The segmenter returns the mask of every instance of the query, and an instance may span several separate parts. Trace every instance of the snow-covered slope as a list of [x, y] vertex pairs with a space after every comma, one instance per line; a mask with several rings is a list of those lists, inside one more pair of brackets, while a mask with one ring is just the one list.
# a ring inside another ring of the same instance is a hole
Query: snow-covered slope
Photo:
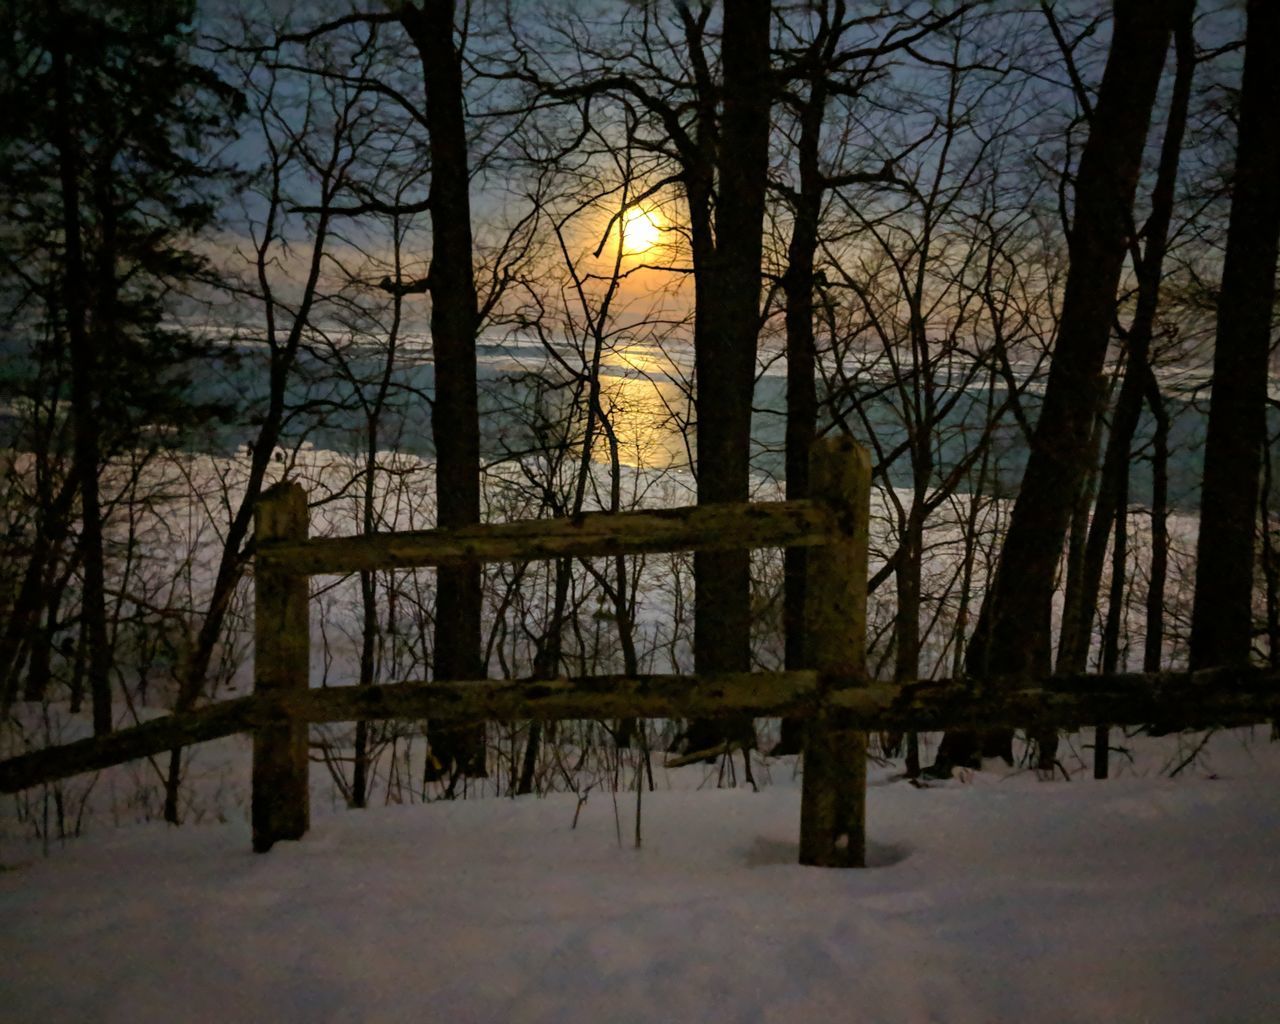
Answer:
[[1180, 775], [1052, 782], [988, 773], [922, 790], [877, 776], [868, 801], [874, 867], [861, 872], [796, 867], [799, 795], [789, 763], [772, 762], [772, 785], [762, 789], [661, 791], [643, 796], [642, 849], [634, 849], [635, 794], [593, 793], [580, 810], [572, 794], [537, 800], [476, 800], [318, 815], [309, 837], [255, 857], [244, 824], [169, 828], [152, 824], [99, 834], [0, 873], [0, 1019], [16, 1021], [148, 1021], [737, 1022], [1184, 1022], [1280, 1020], [1280, 747], [1259, 730], [1215, 736], [1207, 759]]

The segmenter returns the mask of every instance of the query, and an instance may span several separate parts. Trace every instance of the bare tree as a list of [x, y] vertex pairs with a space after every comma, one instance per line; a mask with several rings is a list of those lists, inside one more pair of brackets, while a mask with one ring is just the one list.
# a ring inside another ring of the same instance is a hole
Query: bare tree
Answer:
[[[1074, 213], [1069, 238], [1071, 261], [1051, 368], [1025, 471], [992, 586], [987, 591], [967, 654], [968, 671], [982, 677], [1050, 672], [1051, 599], [1071, 509], [1087, 468], [1088, 441], [1100, 397], [1100, 376], [1108, 345], [1143, 147], [1170, 34], [1167, 6], [1150, 0], [1117, 0], [1114, 6], [1113, 33], [1107, 61], [1075, 183]], [[975, 763], [980, 750], [976, 735], [952, 731], [938, 751], [936, 770]], [[1010, 756], [1008, 736], [998, 737], [989, 749]]]
[[[788, 500], [808, 497], [809, 452], [819, 429], [814, 299], [818, 278], [815, 268], [819, 248], [823, 208], [831, 190], [857, 185], [908, 186], [894, 171], [894, 160], [873, 152], [863, 161], [870, 166], [852, 170], [829, 166], [831, 145], [822, 135], [832, 99], [856, 107], [862, 91], [884, 73], [882, 67], [894, 55], [911, 49], [964, 14], [965, 5], [938, 17], [922, 16], [917, 19], [887, 18], [872, 25], [877, 32], [866, 39], [853, 36], [856, 29], [866, 31], [865, 18], [851, 18], [843, 0], [815, 5], [816, 24], [807, 40], [803, 36], [805, 18], [788, 18], [789, 12], [780, 12], [783, 38], [795, 36], [781, 52], [779, 121], [788, 144], [785, 161], [794, 167], [792, 182], [775, 182], [791, 215], [791, 234], [780, 284], [783, 291], [787, 377], [784, 475]], [[785, 553], [783, 617], [786, 667], [799, 668], [804, 661], [803, 617], [807, 550], [793, 547]], [[800, 721], [785, 719], [775, 754], [799, 752], [801, 738]], [[795, 124], [784, 123], [788, 114]]]
[[[208, 267], [192, 243], [207, 229], [225, 172], [211, 149], [231, 132], [236, 96], [215, 74], [191, 58], [192, 35], [179, 4], [162, 4], [144, 17], [120, 4], [82, 10], [75, 5], [21, 3], [7, 13], [3, 104], [11, 113], [5, 140], [5, 289], [14, 284], [16, 334], [32, 338], [37, 416], [29, 440], [36, 458], [35, 485], [40, 507], [24, 572], [0, 642], [1, 702], [7, 707], [15, 694], [24, 652], [31, 655], [28, 693], [42, 693], [49, 674], [53, 639], [69, 589], [77, 592], [76, 682], [87, 678], [96, 733], [109, 731], [113, 725], [112, 650], [112, 599], [108, 579], [109, 517], [129, 499], [111, 491], [112, 459], [156, 450], [155, 432], [188, 428], [193, 407], [183, 368], [198, 351], [193, 334], [163, 322]], [[68, 413], [70, 460], [62, 460]]]
[[[1132, 321], [1123, 336], [1127, 363], [1123, 381], [1112, 412], [1094, 511], [1083, 559], [1081, 580], [1075, 593], [1068, 587], [1057, 666], [1059, 672], [1081, 672], [1085, 668], [1104, 559], [1113, 522], [1117, 524], [1125, 513], [1122, 495], [1126, 493], [1132, 443], [1144, 401], [1155, 385], [1150, 356], [1175, 199], [1175, 188], [1196, 60], [1192, 26], [1193, 2], [1186, 2], [1176, 16], [1174, 34], [1177, 58], [1172, 94], [1151, 201], [1151, 210], [1143, 229], [1130, 232], [1137, 283], [1137, 297]], [[1137, 252], [1138, 238], [1146, 242], [1141, 252]]]
[[[696, 417], [699, 503], [748, 501], [751, 416], [759, 322], [762, 239], [772, 87], [769, 60], [770, 6], [768, 0], [746, 0], [726, 7], [721, 45], [723, 107], [716, 158], [715, 242], [694, 248], [695, 302]], [[701, 673], [750, 669], [750, 569], [748, 552], [698, 552], [695, 556], [695, 671]], [[690, 729], [689, 746], [696, 750], [712, 737], [708, 728]]]
[[1204, 460], [1205, 469], [1191, 637], [1191, 667], [1246, 663], [1250, 656], [1253, 616], [1253, 569], [1260, 458], [1265, 437], [1265, 407], [1280, 221], [1280, 143], [1271, 122], [1280, 104], [1280, 71], [1273, 52], [1275, 39], [1280, 36], [1280, 9], [1274, 4], [1253, 0], [1247, 5], [1248, 19], [1231, 213], [1218, 307], [1213, 390]]
[[[432, 219], [432, 259], [425, 285], [431, 297], [431, 328], [436, 384], [432, 413], [439, 526], [449, 528], [480, 522], [480, 464], [475, 349], [480, 320], [473, 266], [469, 163], [464, 109], [461, 53], [455, 41], [454, 0], [425, 0], [419, 5], [398, 2], [392, 7], [422, 60], [432, 171], [427, 203]], [[477, 679], [486, 675], [481, 657], [481, 574], [478, 564], [462, 564], [438, 569], [434, 676], [444, 679]], [[444, 771], [458, 770], [467, 775], [485, 775], [484, 727], [461, 730], [432, 728], [431, 739], [435, 756]]]
[[[255, 503], [261, 494], [291, 413], [289, 387], [316, 308], [325, 300], [324, 268], [336, 201], [342, 197], [351, 167], [358, 156], [362, 126], [359, 91], [342, 87], [304, 99], [304, 116], [299, 125], [278, 85], [283, 63], [268, 59], [266, 80], [254, 89], [254, 113], [268, 156], [255, 190], [260, 210], [252, 250], [243, 254], [250, 277], [240, 297], [256, 305], [261, 314], [261, 330], [250, 327], [250, 336], [265, 343], [267, 388], [263, 407], [254, 414], [259, 427], [248, 449], [248, 465], [242, 494], [230, 505], [214, 580], [183, 670], [175, 707], [179, 711], [193, 707], [203, 695], [212, 659], [246, 565]], [[298, 262], [301, 282], [289, 280], [292, 220], [301, 206], [311, 215], [309, 248]], [[165, 819], [176, 823], [180, 816], [181, 750], [173, 750], [166, 774]], [[314, 176], [315, 203], [290, 194], [302, 166]], [[320, 112], [327, 104], [328, 133], [318, 128], [308, 115], [323, 124]]]

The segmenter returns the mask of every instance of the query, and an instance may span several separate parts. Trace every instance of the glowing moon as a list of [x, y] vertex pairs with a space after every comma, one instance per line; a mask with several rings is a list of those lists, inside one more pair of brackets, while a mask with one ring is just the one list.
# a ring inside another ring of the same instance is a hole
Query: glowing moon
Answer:
[[626, 210], [623, 216], [623, 225], [622, 229], [625, 252], [630, 255], [641, 254], [656, 247], [662, 243], [662, 229], [652, 213], [638, 206], [632, 206]]

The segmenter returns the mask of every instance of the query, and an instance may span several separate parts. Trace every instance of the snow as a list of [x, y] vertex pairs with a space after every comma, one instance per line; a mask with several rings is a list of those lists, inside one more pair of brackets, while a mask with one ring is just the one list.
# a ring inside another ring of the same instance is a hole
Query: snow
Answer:
[[318, 812], [308, 837], [253, 856], [244, 822], [168, 828], [155, 823], [98, 832], [0, 871], [0, 1020], [183, 1021], [718, 1022], [1275, 1021], [1280, 1015], [1280, 749], [1261, 729], [1217, 734], [1194, 764], [1172, 779], [1161, 773], [1190, 741], [1175, 737], [1133, 741], [1136, 761], [1113, 780], [1040, 781], [1031, 773], [984, 772], [919, 790], [877, 769], [868, 795], [872, 868], [845, 872], [795, 866], [800, 792], [791, 761], [770, 761], [762, 792], [714, 788], [715, 771], [659, 772], [659, 792], [643, 794], [642, 848], [634, 849], [635, 794], [594, 791], [580, 809], [574, 794]]

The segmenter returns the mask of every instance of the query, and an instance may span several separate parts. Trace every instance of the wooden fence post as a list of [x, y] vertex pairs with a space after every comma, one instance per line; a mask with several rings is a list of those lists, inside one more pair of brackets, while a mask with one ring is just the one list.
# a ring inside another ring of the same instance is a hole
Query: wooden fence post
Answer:
[[[808, 667], [865, 681], [866, 600], [870, 479], [869, 454], [847, 436], [819, 439], [810, 451], [810, 492], [813, 500], [826, 503], [836, 512], [839, 533], [829, 544], [811, 549], [808, 560], [805, 611], [805, 627]], [[818, 710], [806, 722], [803, 769], [800, 847], [800, 864], [833, 867], [864, 867], [865, 857], [866, 733], [843, 725], [840, 711], [828, 707], [822, 698], [831, 684], [824, 682], [820, 684]]]
[[[308, 690], [309, 684], [310, 641], [309, 637], [308, 576], [286, 573], [259, 562], [255, 567], [254, 693], [266, 695]], [[252, 813], [253, 849], [265, 853], [277, 840], [301, 838], [309, 828], [308, 733], [307, 724], [287, 720], [259, 727], [254, 734], [252, 782]], [[262, 493], [255, 510], [255, 542], [260, 546], [274, 541], [306, 539], [308, 532], [307, 495], [297, 483], [281, 482]]]

